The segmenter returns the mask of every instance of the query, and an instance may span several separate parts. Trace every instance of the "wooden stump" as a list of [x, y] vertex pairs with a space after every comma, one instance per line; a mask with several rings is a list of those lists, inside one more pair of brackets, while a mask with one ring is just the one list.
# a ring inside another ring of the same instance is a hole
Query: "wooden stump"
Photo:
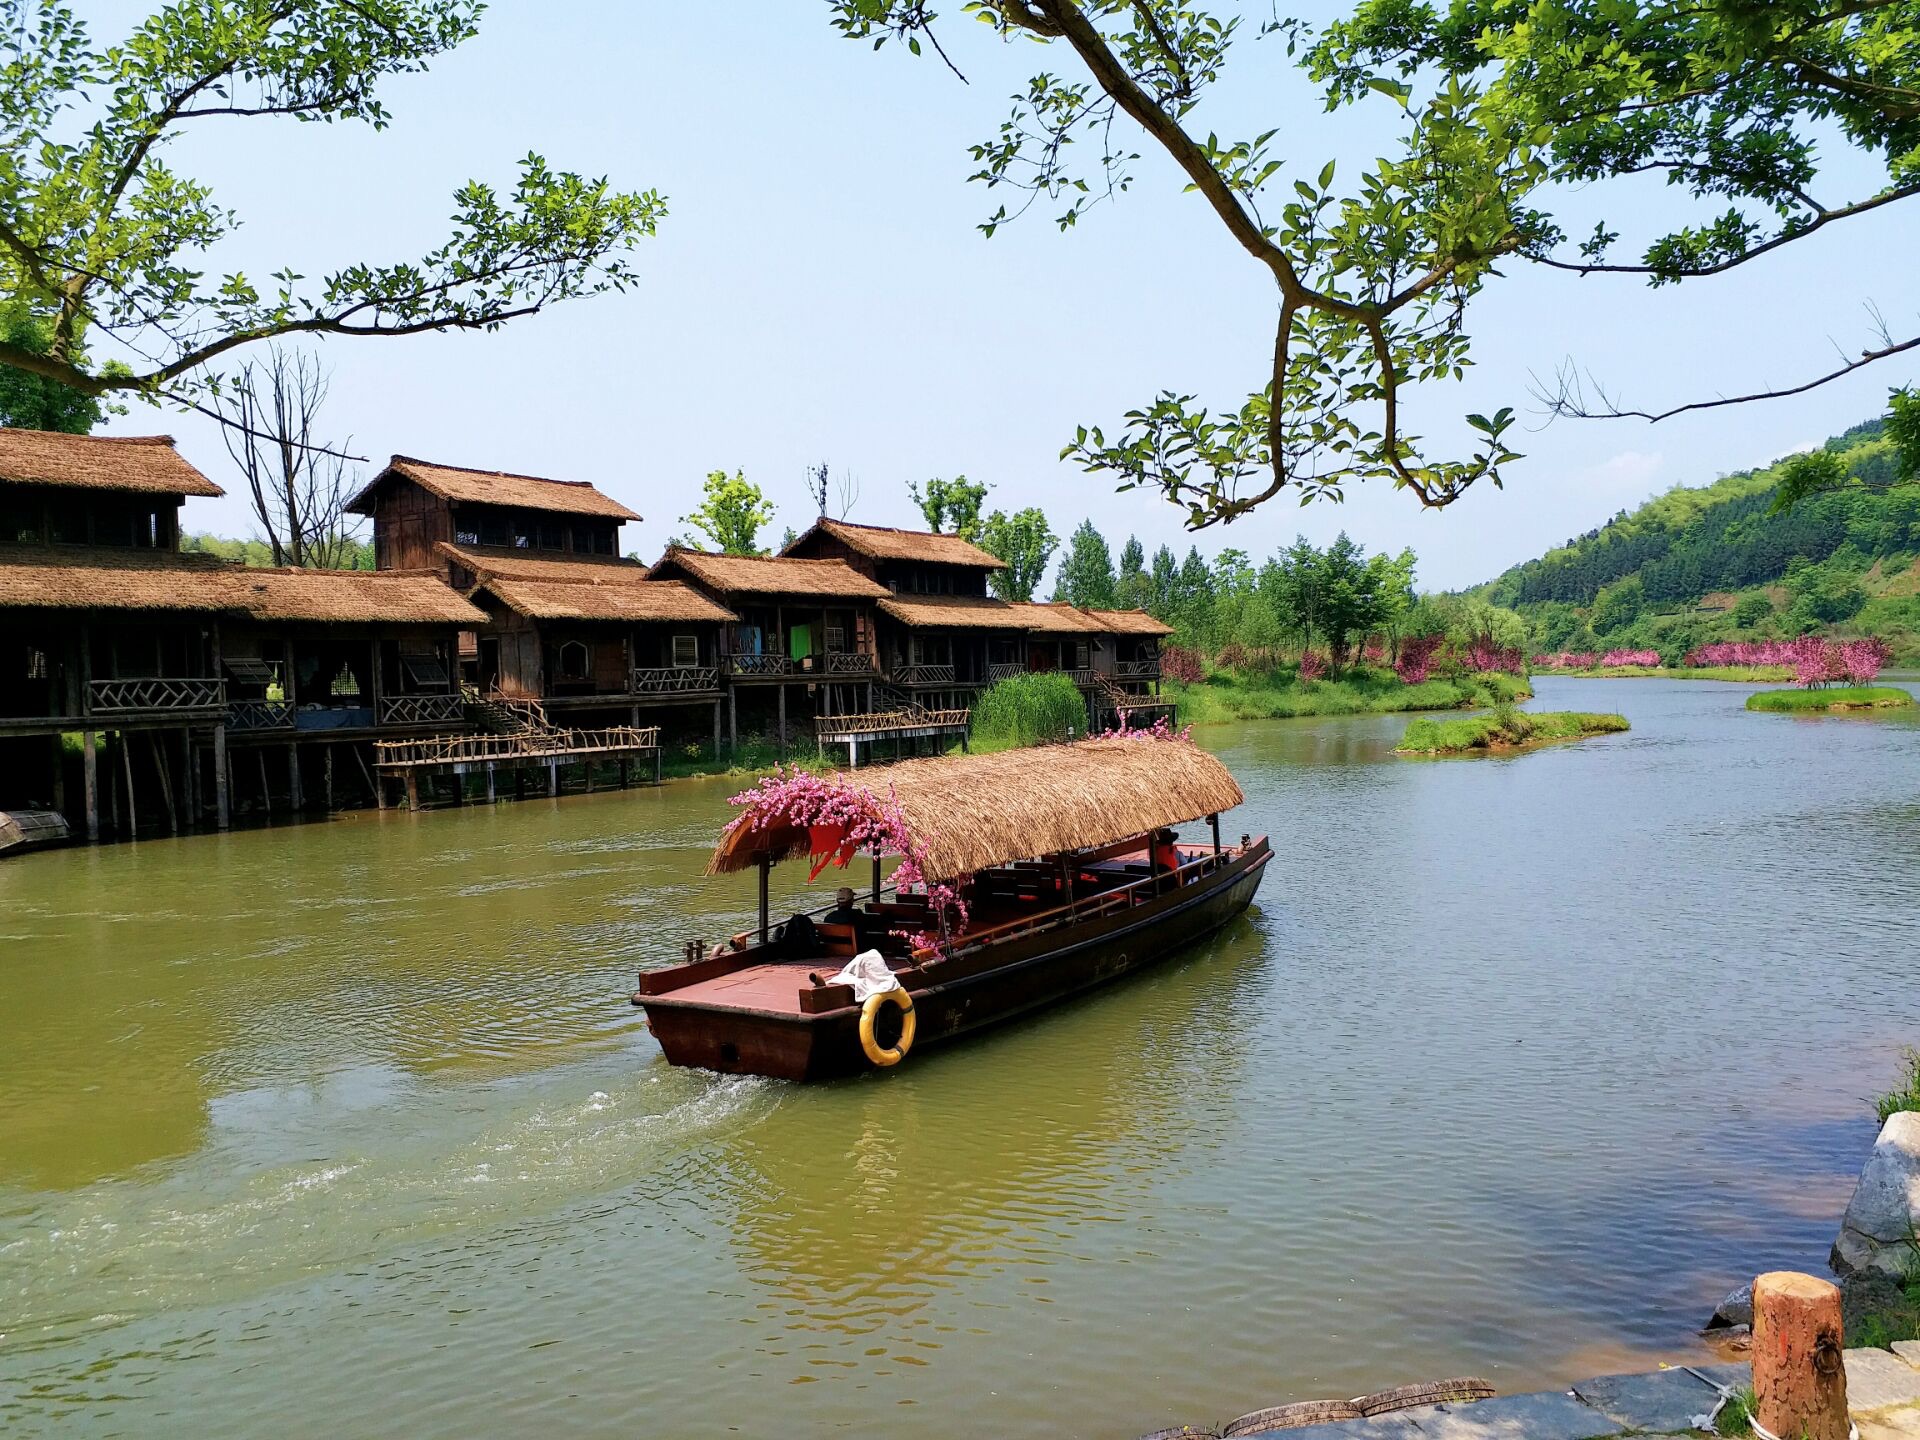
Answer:
[[1797, 1272], [1771, 1272], [1757, 1277], [1753, 1289], [1754, 1314], [1752, 1348], [1756, 1422], [1781, 1440], [1847, 1440], [1849, 1426], [1844, 1365], [1840, 1290], [1830, 1282]]

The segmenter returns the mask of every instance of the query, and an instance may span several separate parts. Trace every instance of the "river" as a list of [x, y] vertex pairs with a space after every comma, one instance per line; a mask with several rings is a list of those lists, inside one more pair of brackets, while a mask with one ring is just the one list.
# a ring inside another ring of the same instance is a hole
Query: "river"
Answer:
[[733, 783], [715, 782], [416, 815], [356, 813], [325, 823], [25, 856], [0, 865], [0, 1416], [10, 1435], [276, 1436], [680, 1433], [1132, 1436], [1158, 1425], [1467, 1372], [1522, 1390], [1693, 1351], [1692, 1333], [1724, 1289], [1764, 1268], [1820, 1268], [1874, 1125], [1867, 1102], [1920, 1031], [1920, 723], [1747, 714], [1736, 684], [1542, 678], [1538, 707], [1622, 710], [1633, 733], [1501, 759], [1396, 760], [1402, 716], [1266, 722], [1200, 732], [1241, 777], [1250, 802], [1226, 826], [1270, 833], [1277, 856], [1251, 914], [1182, 959], [1093, 997], [863, 1080], [807, 1089], [670, 1069], [625, 1000], [635, 968], [674, 959], [683, 938], [747, 924], [753, 878], [700, 876]]

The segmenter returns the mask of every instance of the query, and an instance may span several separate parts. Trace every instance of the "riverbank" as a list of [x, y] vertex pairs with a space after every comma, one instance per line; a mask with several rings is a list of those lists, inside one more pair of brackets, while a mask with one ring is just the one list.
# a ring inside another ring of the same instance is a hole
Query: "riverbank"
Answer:
[[1208, 724], [1257, 719], [1435, 711], [1494, 706], [1531, 698], [1533, 691], [1525, 678], [1490, 672], [1408, 685], [1389, 670], [1356, 670], [1338, 679], [1300, 681], [1291, 675], [1244, 676], [1232, 671], [1218, 671], [1194, 683], [1165, 682], [1163, 695], [1176, 703], [1180, 723]]
[[1444, 720], [1422, 718], [1411, 722], [1396, 749], [1396, 754], [1449, 755], [1515, 750], [1602, 734], [1626, 732], [1630, 727], [1626, 719], [1618, 714], [1579, 712], [1522, 712], [1504, 708], [1492, 714]]
[[1759, 692], [1748, 697], [1745, 703], [1748, 710], [1783, 713], [1820, 713], [1838, 711], [1908, 708], [1916, 703], [1911, 693], [1900, 688], [1879, 686], [1857, 686], [1820, 689], [1784, 689]]
[[1793, 670], [1784, 666], [1715, 666], [1689, 667], [1647, 666], [1602, 666], [1583, 669], [1536, 669], [1535, 674], [1549, 674], [1577, 678], [1649, 678], [1722, 681], [1736, 683], [1774, 683], [1793, 679]]

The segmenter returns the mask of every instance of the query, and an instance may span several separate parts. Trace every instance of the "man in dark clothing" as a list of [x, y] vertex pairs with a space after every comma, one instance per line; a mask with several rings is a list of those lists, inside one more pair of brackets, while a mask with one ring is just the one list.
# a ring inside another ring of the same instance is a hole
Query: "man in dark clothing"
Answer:
[[856, 952], [863, 948], [863, 932], [865, 917], [855, 906], [855, 893], [850, 887], [841, 887], [836, 893], [836, 907], [824, 917], [822, 924], [845, 925], [852, 927], [854, 948]]

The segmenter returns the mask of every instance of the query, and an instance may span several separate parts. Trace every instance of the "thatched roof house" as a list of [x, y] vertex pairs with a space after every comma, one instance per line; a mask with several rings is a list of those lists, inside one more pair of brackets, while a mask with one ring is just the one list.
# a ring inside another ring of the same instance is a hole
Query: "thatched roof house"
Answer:
[[[928, 878], [950, 879], [988, 866], [1083, 847], [1103, 845], [1231, 809], [1245, 800], [1240, 787], [1217, 757], [1188, 742], [1133, 739], [1103, 739], [994, 753], [906, 761], [875, 772], [847, 772], [833, 778], [882, 802], [897, 802], [914, 837], [925, 846]], [[708, 873], [726, 873], [808, 854], [809, 831], [779, 822], [758, 829], [750, 806], [729, 825], [709, 862]]]
[[176, 452], [172, 436], [92, 436], [8, 428], [0, 429], [0, 483], [176, 497], [219, 497], [226, 493]]
[[882, 598], [889, 592], [841, 560], [732, 555], [671, 546], [647, 574], [654, 579], [686, 579], [722, 599], [764, 597], [821, 600], [868, 601]]
[[991, 597], [964, 595], [895, 595], [881, 601], [879, 607], [882, 613], [908, 627], [924, 629], [957, 629], [1020, 632], [1026, 628], [1021, 612], [1011, 603]]
[[234, 567], [212, 555], [145, 550], [0, 546], [0, 609], [214, 613], [233, 608], [236, 602], [229, 580]]
[[1083, 612], [1113, 634], [1147, 637], [1165, 637], [1174, 633], [1174, 628], [1141, 609], [1118, 610], [1088, 608]]
[[477, 597], [491, 596], [516, 613], [537, 621], [573, 620], [642, 623], [720, 624], [735, 618], [731, 612], [683, 582], [645, 579], [643, 570], [638, 579], [615, 582], [484, 577], [476, 588]]
[[897, 561], [975, 568], [985, 572], [1006, 569], [1004, 561], [957, 535], [865, 525], [822, 517], [781, 551], [783, 555], [802, 558], [844, 558], [847, 554], [874, 563]]
[[565, 481], [508, 472], [452, 466], [396, 454], [379, 474], [348, 502], [347, 510], [372, 517], [377, 515], [377, 492], [397, 481], [409, 482], [441, 500], [637, 522], [642, 517], [584, 481]]

